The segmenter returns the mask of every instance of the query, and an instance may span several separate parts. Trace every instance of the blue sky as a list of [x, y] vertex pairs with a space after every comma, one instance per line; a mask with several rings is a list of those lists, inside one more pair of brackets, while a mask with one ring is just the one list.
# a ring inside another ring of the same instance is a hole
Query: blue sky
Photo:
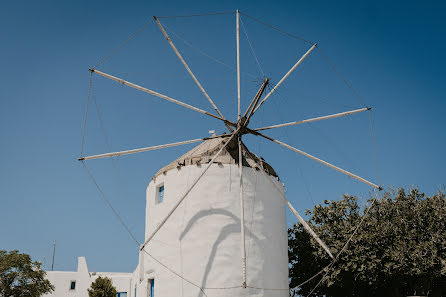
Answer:
[[[132, 271], [137, 264], [137, 248], [104, 202], [79, 162], [84, 111], [89, 79], [88, 69], [110, 52], [154, 15], [176, 15], [239, 10], [316, 43], [373, 110], [373, 120], [381, 182], [384, 187], [417, 185], [430, 195], [445, 184], [445, 76], [446, 29], [445, 6], [441, 1], [372, 1], [368, 2], [348, 1], [188, 1], [151, 2], [143, 1], [1, 1], [0, 6], [1, 69], [0, 108], [1, 157], [0, 176], [0, 249], [16, 249], [31, 254], [34, 259], [44, 261], [46, 270], [50, 267], [51, 243], [57, 241], [55, 269], [60, 270], [75, 269], [77, 256], [86, 256], [91, 271]], [[204, 137], [213, 129], [223, 133], [224, 127], [219, 122], [101, 78], [93, 76], [95, 92], [112, 151]], [[236, 107], [234, 15], [184, 19], [162, 19], [173, 39], [210, 95], [228, 118], [235, 119]], [[297, 120], [363, 107], [330, 68], [316, 50], [265, 105], [252, 122], [251, 127]], [[144, 31], [98, 69], [121, 77], [210, 111], [211, 107], [203, 97], [154, 25], [150, 24]], [[368, 113], [273, 131], [268, 134], [378, 183], [373, 154]], [[245, 141], [252, 151], [264, 157], [276, 170], [286, 185], [288, 197], [300, 212], [326, 199], [339, 199], [343, 192], [368, 197], [370, 188], [283, 148], [248, 135]], [[110, 199], [139, 240], [143, 240], [145, 188], [156, 170], [193, 146], [186, 146], [122, 158], [118, 162], [119, 184], [115, 178], [110, 160], [87, 163]], [[309, 45], [285, 36], [242, 16], [242, 22], [265, 75], [276, 83], [307, 49]], [[263, 74], [256, 64], [243, 30], [241, 34], [242, 100], [245, 108], [256, 91]], [[106, 152], [106, 148], [95, 108], [91, 103], [85, 141], [85, 154]], [[225, 66], [200, 54], [196, 47], [222, 62]], [[195, 47], [188, 46], [178, 36]]]

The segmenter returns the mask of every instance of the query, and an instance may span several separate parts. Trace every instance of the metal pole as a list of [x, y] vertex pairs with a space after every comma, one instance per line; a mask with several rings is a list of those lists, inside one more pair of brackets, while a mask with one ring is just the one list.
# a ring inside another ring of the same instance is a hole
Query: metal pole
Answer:
[[237, 51], [237, 86], [238, 106], [238, 120], [240, 120], [241, 114], [241, 109], [240, 90], [240, 41], [239, 22], [239, 10], [237, 10], [236, 13], [236, 31]]
[[268, 99], [283, 82], [307, 57], [316, 47], [318, 45], [314, 44], [296, 63], [288, 72], [277, 84], [265, 97], [256, 108], [254, 111], [255, 112], [259, 109], [262, 104]]
[[318, 121], [335, 118], [349, 115], [369, 110], [372, 108], [368, 107], [366, 108], [365, 108], [349, 111], [344, 112], [330, 115], [313, 118], [300, 121], [291, 122], [282, 124], [274, 125], [260, 128], [252, 129], [255, 131], [259, 131], [271, 129], [275, 128], [284, 127], [301, 124]]
[[54, 241], [53, 246], [53, 251], [52, 260], [51, 271], [54, 271], [54, 265], [55, 255], [56, 245], [56, 241]]
[[245, 289], [247, 285], [246, 282], [246, 256], [245, 235], [244, 210], [243, 187], [243, 160], [242, 149], [241, 136], [239, 136], [238, 139], [239, 161], [239, 174], [240, 196], [240, 213], [241, 235], [241, 250], [242, 272], [242, 285]]
[[223, 150], [238, 133], [239, 132], [239, 128], [237, 128], [233, 133], [229, 140], [224, 144], [211, 160], [201, 172], [195, 179], [192, 183], [191, 185], [185, 192], [174, 206], [169, 212], [165, 218], [160, 222], [156, 228], [152, 233], [147, 239], [141, 247], [140, 250], [143, 250], [145, 247], [151, 240], [166, 222], [169, 218], [183, 201], [205, 173], [210, 167], [214, 162], [216, 158], [220, 155]]

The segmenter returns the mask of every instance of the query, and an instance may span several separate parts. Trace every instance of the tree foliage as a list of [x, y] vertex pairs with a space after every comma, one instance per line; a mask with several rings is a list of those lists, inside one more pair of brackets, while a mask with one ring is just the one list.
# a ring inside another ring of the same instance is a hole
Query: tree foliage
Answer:
[[89, 297], [116, 297], [117, 293], [116, 289], [113, 285], [111, 279], [107, 277], [101, 277], [99, 276], [91, 285], [91, 286], [88, 290]]
[[0, 296], [5, 297], [38, 297], [44, 294], [52, 292], [54, 290], [54, 286], [45, 278], [46, 272], [40, 268], [41, 264], [38, 262], [32, 262], [31, 257], [25, 253], [20, 253], [16, 250], [8, 252], [4, 250], [0, 250]]
[[[446, 296], [446, 200], [444, 192], [439, 191], [431, 197], [427, 196], [415, 189], [405, 190], [400, 188], [396, 191], [386, 191], [380, 199], [368, 199], [373, 206], [366, 215], [359, 205], [357, 197], [346, 195], [339, 201], [326, 201], [321, 205], [315, 206], [313, 210], [306, 212], [310, 215], [309, 224], [330, 248], [333, 254], [337, 255], [357, 226], [360, 226], [355, 236], [333, 266], [299, 288], [292, 290], [291, 294], [307, 296], [322, 278], [326, 271], [326, 276], [311, 296], [406, 296], [411, 295]], [[295, 225], [289, 232], [290, 288], [294, 288], [308, 279], [332, 262], [328, 256], [304, 230], [300, 225]]]

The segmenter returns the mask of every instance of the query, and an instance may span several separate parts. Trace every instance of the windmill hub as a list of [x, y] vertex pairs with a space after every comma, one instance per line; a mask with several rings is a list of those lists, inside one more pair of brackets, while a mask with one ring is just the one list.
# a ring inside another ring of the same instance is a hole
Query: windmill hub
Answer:
[[249, 122], [248, 123], [247, 118], [248, 117], [245, 116], [241, 117], [237, 124], [238, 134], [237, 136], [240, 136], [247, 133], [249, 132], [246, 129]]

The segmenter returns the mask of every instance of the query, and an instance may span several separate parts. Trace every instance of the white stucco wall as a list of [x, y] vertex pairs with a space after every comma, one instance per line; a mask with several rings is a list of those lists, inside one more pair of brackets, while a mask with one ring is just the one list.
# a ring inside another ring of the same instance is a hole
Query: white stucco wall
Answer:
[[[79, 257], [77, 272], [47, 271], [47, 277], [57, 290], [45, 296], [64, 297], [88, 297], [87, 289], [98, 276], [111, 278], [118, 292], [127, 292], [127, 297], [149, 297], [150, 287], [149, 280], [155, 279], [154, 297], [203, 297], [203, 292], [197, 287], [212, 288], [228, 288], [219, 290], [213, 289], [203, 289], [207, 296], [212, 297], [234, 296], [279, 297], [288, 296], [288, 268], [286, 214], [284, 205], [277, 192], [266, 178], [270, 178], [280, 190], [284, 191], [282, 183], [272, 176], [267, 177], [261, 172], [248, 167], [243, 167], [247, 264], [247, 286], [280, 290], [262, 290], [250, 288], [230, 288], [242, 286], [241, 261], [239, 174], [238, 165], [222, 164], [213, 164], [179, 207], [146, 248], [147, 252], [165, 265], [165, 267], [144, 252], [140, 253], [139, 263], [133, 273], [111, 273], [107, 272], [89, 273], [85, 257]], [[146, 192], [146, 225], [145, 238], [147, 238], [205, 166], [190, 165], [168, 171], [150, 182]], [[162, 184], [166, 187], [162, 204], [157, 202], [156, 188]], [[76, 281], [76, 290], [70, 290], [70, 281]]]
[[[155, 278], [155, 296], [167, 296], [200, 297], [205, 295], [200, 289], [194, 286], [190, 282], [202, 287], [224, 288], [241, 286], [242, 282], [241, 268], [240, 227], [239, 176], [237, 165], [225, 164], [221, 165], [213, 164], [188, 196], [146, 248], [147, 252], [187, 280], [182, 279], [144, 254], [144, 284], [148, 278]], [[251, 168], [243, 167], [244, 185], [247, 264], [247, 286], [266, 288], [283, 288], [284, 290], [231, 289], [225, 290], [205, 290], [207, 296], [288, 296], [288, 267], [286, 218], [285, 207], [277, 192], [267, 180], [264, 174]], [[205, 166], [190, 165], [176, 169], [172, 169], [154, 179], [147, 188], [146, 217], [146, 239]], [[162, 184], [165, 188], [164, 200], [161, 204], [156, 201], [156, 187]], [[283, 190], [283, 185], [273, 177], [269, 176], [279, 189]]]

